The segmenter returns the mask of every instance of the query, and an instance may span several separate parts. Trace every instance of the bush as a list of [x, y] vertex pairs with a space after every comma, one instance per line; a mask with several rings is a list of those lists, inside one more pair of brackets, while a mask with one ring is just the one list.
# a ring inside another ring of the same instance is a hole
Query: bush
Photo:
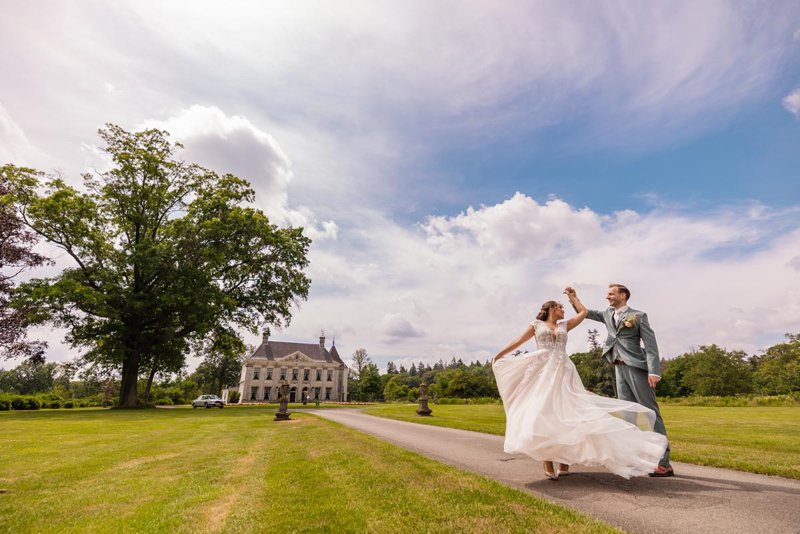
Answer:
[[64, 401], [64, 399], [58, 395], [53, 393], [46, 393], [38, 396], [38, 399], [42, 408], [55, 409], [61, 408]]
[[28, 396], [15, 396], [11, 398], [11, 410], [37, 410], [41, 408], [41, 404], [37, 398]]
[[228, 403], [229, 404], [235, 404], [239, 403], [240, 398], [240, 394], [239, 391], [234, 391], [229, 394]]
[[164, 397], [155, 401], [156, 406], [157, 405], [172, 405], [174, 404], [172, 399], [168, 397]]
[[734, 396], [697, 396], [670, 398], [659, 398], [659, 403], [666, 405], [686, 406], [725, 407], [773, 407], [800, 406], [800, 391], [785, 395], [761, 396], [748, 395]]
[[1, 396], [0, 399], [0, 411], [10, 411], [11, 409], [11, 398], [6, 396]]
[[73, 402], [68, 400], [64, 402], [63, 407], [64, 408], [70, 409], [74, 406]]
[[63, 403], [60, 399], [42, 399], [40, 402], [42, 408], [55, 409], [61, 408]]

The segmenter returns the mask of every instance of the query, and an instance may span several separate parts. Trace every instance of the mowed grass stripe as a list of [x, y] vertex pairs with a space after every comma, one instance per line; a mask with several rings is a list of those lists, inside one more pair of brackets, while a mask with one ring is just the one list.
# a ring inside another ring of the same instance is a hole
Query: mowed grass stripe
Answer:
[[328, 421], [297, 413], [290, 422], [273, 422], [273, 410], [227, 408], [223, 410], [177, 410], [116, 411], [98, 410], [21, 412], [0, 414], [0, 487], [8, 491], [0, 495], [0, 532], [272, 532], [284, 530], [314, 532], [617, 532], [613, 528], [578, 513], [470, 473], [466, 473]]
[[[706, 407], [663, 405], [661, 409], [669, 434], [672, 459], [684, 462], [800, 479], [800, 407]], [[505, 415], [502, 405], [433, 405], [433, 417], [423, 418], [415, 415], [416, 404], [395, 404], [364, 408], [365, 413], [399, 420], [501, 435], [505, 434]]]

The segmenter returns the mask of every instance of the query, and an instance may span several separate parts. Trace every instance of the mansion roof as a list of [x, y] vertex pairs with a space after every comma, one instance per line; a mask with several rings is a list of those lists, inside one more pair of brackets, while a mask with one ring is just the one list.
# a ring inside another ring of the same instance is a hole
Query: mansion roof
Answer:
[[337, 351], [335, 345], [331, 347], [330, 351], [325, 348], [320, 344], [310, 343], [298, 343], [274, 341], [265, 341], [260, 345], [250, 357], [251, 360], [256, 359], [261, 359], [271, 361], [279, 360], [296, 353], [300, 353], [315, 361], [336, 364], [345, 365]]

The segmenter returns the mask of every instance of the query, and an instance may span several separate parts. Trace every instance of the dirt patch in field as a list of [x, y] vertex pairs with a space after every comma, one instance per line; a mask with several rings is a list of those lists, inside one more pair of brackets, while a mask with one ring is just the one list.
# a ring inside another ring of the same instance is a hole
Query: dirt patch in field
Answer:
[[[205, 509], [203, 524], [207, 525], [207, 531], [212, 532], [216, 532], [220, 531], [237, 501], [238, 496], [237, 492], [229, 491], [221, 498], [213, 502], [209, 507]], [[256, 461], [257, 448], [252, 448], [247, 453], [237, 460], [235, 467], [227, 474], [221, 482], [223, 486], [229, 482], [241, 479], [251, 470]]]
[[173, 453], [168, 453], [166, 454], [137, 458], [124, 462], [115, 466], [114, 470], [129, 470], [140, 466], [146, 464], [158, 461], [167, 460], [180, 456], [179, 454]]

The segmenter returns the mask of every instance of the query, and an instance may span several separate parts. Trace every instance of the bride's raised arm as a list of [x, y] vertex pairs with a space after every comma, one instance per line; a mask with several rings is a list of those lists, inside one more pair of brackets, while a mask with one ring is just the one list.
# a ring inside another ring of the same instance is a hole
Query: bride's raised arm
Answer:
[[514, 350], [524, 343], [529, 340], [533, 337], [535, 333], [535, 329], [533, 325], [529, 325], [521, 335], [517, 338], [509, 343], [506, 347], [496, 354], [492, 361], [494, 363], [505, 355]]
[[582, 304], [578, 298], [575, 290], [571, 287], [567, 287], [564, 291], [574, 309], [578, 312], [577, 315], [571, 318], [567, 322], [567, 331], [571, 330], [577, 326], [586, 318], [588, 311], [586, 307]]

